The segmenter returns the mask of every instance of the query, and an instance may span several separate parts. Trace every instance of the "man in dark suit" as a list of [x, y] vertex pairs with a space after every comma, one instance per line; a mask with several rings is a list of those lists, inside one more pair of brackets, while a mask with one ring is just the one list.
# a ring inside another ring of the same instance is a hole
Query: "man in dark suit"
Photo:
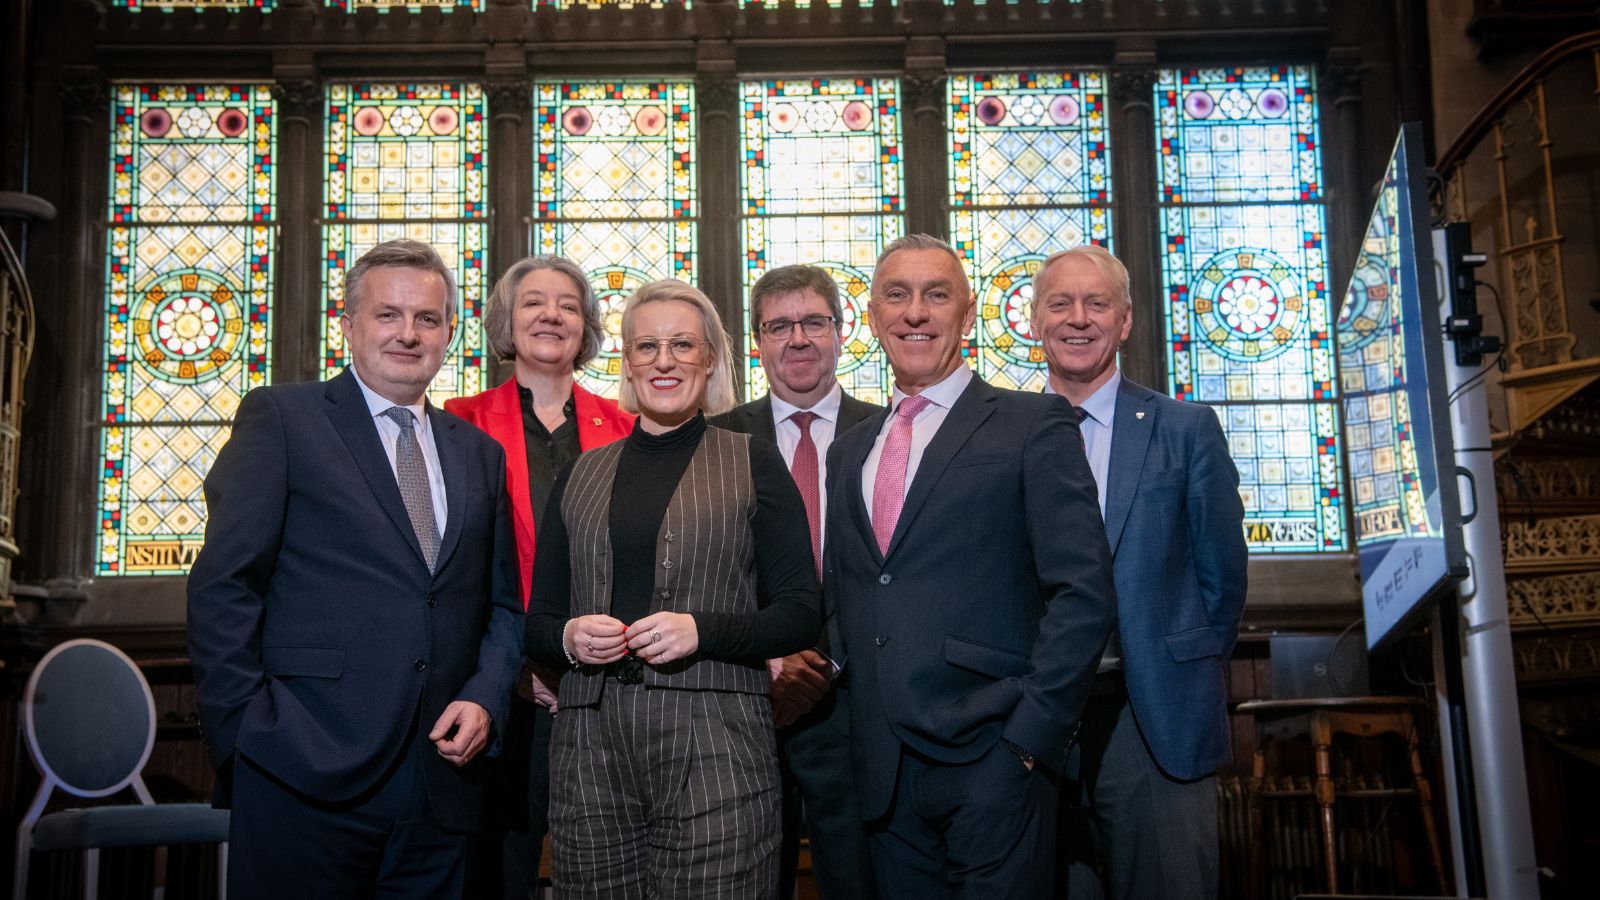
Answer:
[[1091, 468], [1098, 484], [1114, 571], [1119, 625], [1102, 658], [1076, 746], [1069, 757], [1062, 833], [1070, 898], [1215, 898], [1218, 891], [1218, 836], [1215, 770], [1230, 758], [1225, 673], [1245, 602], [1247, 557], [1237, 473], [1216, 415], [1208, 407], [1171, 400], [1120, 375], [1117, 350], [1132, 324], [1128, 272], [1104, 249], [1091, 246], [1065, 251], [1048, 258], [1034, 280], [1032, 323], [1049, 363], [1049, 391], [1065, 397], [1077, 410]]
[[973, 375], [961, 356], [962, 341], [975, 322], [975, 299], [959, 259], [943, 241], [916, 234], [888, 245], [873, 274], [870, 323], [894, 370], [893, 406], [835, 441], [828, 458], [830, 510], [826, 555], [826, 594], [839, 611], [845, 666], [852, 674], [852, 747], [861, 812], [869, 821], [870, 854], [879, 891], [895, 897], [1037, 898], [1050, 895], [1057, 796], [1052, 774], [1059, 770], [1113, 621], [1110, 559], [1072, 409], [1059, 398], [995, 389]]
[[244, 397], [229, 439], [206, 480], [207, 539], [188, 580], [189, 643], [204, 736], [221, 785], [231, 786], [230, 894], [239, 897], [334, 896], [459, 897], [465, 836], [479, 821], [478, 767], [471, 761], [489, 742], [519, 668], [521, 604], [500, 447], [493, 439], [425, 402], [453, 330], [454, 283], [439, 256], [424, 243], [397, 241], [377, 246], [347, 273], [342, 327], [352, 366], [328, 382], [261, 387]]
[[[758, 279], [751, 292], [751, 333], [758, 336], [761, 363], [771, 392], [709, 421], [713, 425], [766, 438], [778, 445], [805, 502], [817, 560], [822, 560], [822, 524], [826, 517], [823, 462], [833, 439], [881, 408], [845, 395], [835, 373], [842, 347], [844, 318], [837, 286], [824, 269], [793, 264], [771, 270]], [[873, 897], [871, 875], [850, 772], [847, 691], [828, 652], [837, 642], [837, 621], [830, 607], [820, 647], [769, 662], [783, 789], [783, 840], [780, 856], [780, 898], [793, 897], [801, 832], [810, 832], [813, 877], [823, 900]]]

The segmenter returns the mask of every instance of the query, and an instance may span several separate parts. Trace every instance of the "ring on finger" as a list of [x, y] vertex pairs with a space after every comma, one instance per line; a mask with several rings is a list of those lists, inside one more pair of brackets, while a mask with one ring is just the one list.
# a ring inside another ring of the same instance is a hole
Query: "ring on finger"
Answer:
[[594, 649], [592, 638], [592, 636], [586, 640], [586, 645], [588, 652], [593, 653]]
[[652, 631], [652, 639], [651, 643], [653, 644], [660, 641], [661, 637], [660, 633], [657, 629], [657, 631]]

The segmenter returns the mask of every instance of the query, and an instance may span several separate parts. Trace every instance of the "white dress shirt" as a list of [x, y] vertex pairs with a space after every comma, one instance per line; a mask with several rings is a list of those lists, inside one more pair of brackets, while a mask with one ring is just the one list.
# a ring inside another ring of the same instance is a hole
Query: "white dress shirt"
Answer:
[[[406, 407], [413, 415], [415, 422], [414, 427], [427, 471], [431, 498], [439, 534], [443, 538], [447, 522], [447, 504], [442, 470], [429, 418], [425, 413], [425, 403], [421, 402]], [[372, 415], [392, 472], [398, 477], [396, 469], [396, 443], [400, 434], [400, 426], [385, 414], [387, 410], [398, 405], [381, 396], [367, 386], [352, 363], [350, 367]]]
[[[963, 362], [945, 379], [923, 390], [919, 395], [931, 401], [914, 417], [912, 424], [912, 437], [903, 485], [907, 492], [912, 486], [924, 452], [948, 414], [950, 409], [975, 376], [970, 367]], [[879, 461], [888, 434], [898, 414], [900, 403], [909, 396], [896, 386], [892, 394], [891, 413], [886, 418], [862, 469], [863, 496], [869, 519], [872, 514], [874, 493]]]
[[[1086, 455], [1096, 483], [1101, 513], [1105, 516], [1109, 463], [1115, 415], [1116, 399], [1122, 377], [1118, 369], [1112, 377], [1080, 405], [1086, 415], [1079, 425], [1085, 444]], [[1047, 380], [1044, 393], [1056, 393]]]
[[[831, 391], [807, 411], [782, 399], [775, 393], [770, 394], [771, 404], [777, 443], [786, 465], [792, 470], [794, 454], [801, 437], [800, 426], [789, 418], [797, 412], [806, 411], [814, 413], [817, 417], [810, 425], [810, 434], [817, 450], [818, 462], [819, 521], [825, 523], [827, 519], [826, 468], [826, 457], [828, 449], [837, 432], [837, 426], [842, 400], [842, 387], [836, 383]], [[819, 544], [825, 540], [825, 535], [818, 535]]]

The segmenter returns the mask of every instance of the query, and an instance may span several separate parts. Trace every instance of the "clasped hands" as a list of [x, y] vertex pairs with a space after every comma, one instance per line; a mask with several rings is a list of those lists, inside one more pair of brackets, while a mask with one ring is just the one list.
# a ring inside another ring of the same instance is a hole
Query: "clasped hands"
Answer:
[[771, 682], [770, 695], [775, 727], [782, 728], [791, 724], [814, 708], [830, 688], [833, 665], [823, 654], [812, 648], [795, 654], [767, 661]]
[[648, 615], [629, 626], [609, 615], [588, 615], [572, 618], [565, 630], [566, 651], [585, 665], [606, 665], [619, 660], [630, 653], [645, 663], [658, 665], [689, 657], [698, 650], [698, 629], [691, 614], [662, 611]]

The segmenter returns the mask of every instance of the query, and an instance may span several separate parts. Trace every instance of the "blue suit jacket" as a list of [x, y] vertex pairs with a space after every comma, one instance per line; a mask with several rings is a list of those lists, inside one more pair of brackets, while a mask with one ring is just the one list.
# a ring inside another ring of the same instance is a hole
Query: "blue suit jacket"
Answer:
[[879, 551], [862, 494], [862, 469], [888, 411], [876, 413], [834, 441], [828, 455], [829, 516], [825, 552], [825, 594], [838, 610], [843, 660], [851, 680], [852, 752], [863, 818], [879, 818], [889, 807], [902, 745], [944, 762], [959, 763], [977, 759], [1004, 737], [1058, 769], [1084, 704], [1111, 626], [1115, 599], [1095, 486], [1071, 408], [1058, 397], [999, 390], [975, 377], [950, 410], [925, 451], [904, 502], [887, 555]]
[[1230, 758], [1226, 695], [1226, 670], [1245, 602], [1247, 557], [1238, 476], [1215, 412], [1204, 406], [1176, 401], [1124, 378], [1117, 395], [1105, 504], [1106, 535], [1113, 554], [1119, 627], [1126, 683], [1136, 720], [1156, 762], [1172, 777], [1190, 779], [1212, 774]]
[[[374, 784], [406, 745], [413, 723], [425, 733], [453, 699], [474, 700], [502, 725], [520, 663], [521, 599], [500, 445], [475, 428], [430, 406], [428, 411], [445, 484], [448, 512], [435, 574], [428, 571], [374, 421], [351, 371], [327, 382], [260, 387], [243, 398], [231, 434], [204, 484], [209, 513], [206, 540], [188, 579], [188, 636], [203, 731], [213, 763], [223, 770], [241, 753], [291, 787], [320, 800], [349, 800]], [[459, 768], [428, 752], [423, 765], [435, 814], [448, 829], [469, 830], [477, 827], [479, 762]]]

